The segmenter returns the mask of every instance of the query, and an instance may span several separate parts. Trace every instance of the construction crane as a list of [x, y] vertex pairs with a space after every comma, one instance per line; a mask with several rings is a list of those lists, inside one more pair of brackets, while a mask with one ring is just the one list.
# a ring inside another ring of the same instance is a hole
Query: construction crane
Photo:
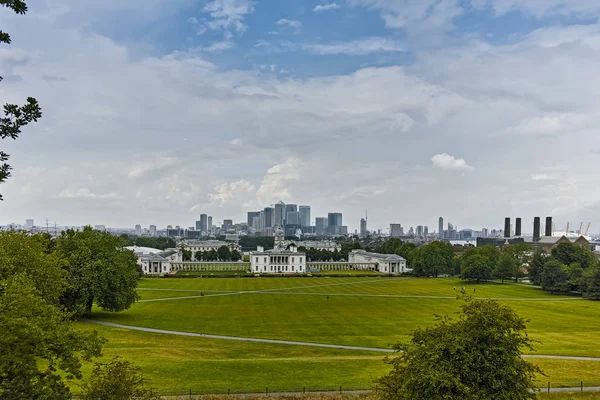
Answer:
[[570, 222], [567, 222], [567, 224], [565, 234], [568, 234], [569, 232]]
[[587, 237], [590, 228], [591, 226], [591, 222], [589, 222], [586, 230], [584, 235], [586, 235]]

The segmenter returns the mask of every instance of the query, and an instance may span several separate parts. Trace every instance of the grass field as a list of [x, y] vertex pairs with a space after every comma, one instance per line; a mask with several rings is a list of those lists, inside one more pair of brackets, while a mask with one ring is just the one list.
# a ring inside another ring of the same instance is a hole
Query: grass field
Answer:
[[[600, 346], [595, 345], [595, 337], [600, 328], [600, 303], [561, 296], [552, 296], [528, 285], [494, 284], [468, 285], [461, 281], [452, 279], [382, 278], [353, 277], [291, 278], [255, 278], [141, 279], [139, 291], [142, 301], [123, 313], [113, 314], [96, 311], [93, 318], [122, 324], [197, 333], [371, 347], [385, 347], [408, 338], [413, 329], [434, 324], [434, 314], [442, 315], [455, 313], [463, 302], [456, 297], [464, 285], [467, 294], [476, 297], [497, 298], [515, 308], [521, 316], [531, 320], [528, 324], [530, 335], [541, 342], [537, 347], [538, 354], [589, 356], [600, 357]], [[382, 363], [383, 353], [377, 353], [272, 344], [227, 341], [156, 334], [80, 324], [81, 329], [96, 329], [110, 341], [105, 350], [105, 356], [122, 355], [139, 363], [155, 388], [192, 390], [223, 389], [230, 386], [249, 389], [270, 386], [283, 388], [308, 386], [368, 388], [388, 368]], [[542, 367], [548, 376], [540, 379], [541, 387], [551, 380], [553, 386], [578, 386], [582, 379], [586, 385], [600, 385], [600, 361], [532, 359]]]

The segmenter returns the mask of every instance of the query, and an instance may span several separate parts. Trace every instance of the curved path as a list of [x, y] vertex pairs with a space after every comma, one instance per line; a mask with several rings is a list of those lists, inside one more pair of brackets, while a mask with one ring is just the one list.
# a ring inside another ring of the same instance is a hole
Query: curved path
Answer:
[[[83, 319], [80, 321], [116, 328], [125, 329], [145, 332], [191, 337], [226, 340], [264, 343], [326, 348], [387, 353], [394, 353], [393, 349], [353, 346], [339, 345], [294, 341], [267, 339], [228, 336], [175, 331], [158, 329], [119, 324], [105, 321], [95, 320]], [[522, 357], [527, 358], [537, 358], [567, 360], [592, 361], [600, 361], [600, 358], [591, 357], [566, 356], [529, 354]]]

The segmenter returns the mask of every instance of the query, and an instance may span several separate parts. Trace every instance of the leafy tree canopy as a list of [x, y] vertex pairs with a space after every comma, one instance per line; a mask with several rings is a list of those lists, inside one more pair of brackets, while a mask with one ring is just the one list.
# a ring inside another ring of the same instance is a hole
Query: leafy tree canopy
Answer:
[[491, 300], [480, 301], [470, 300], [462, 308], [462, 312], [457, 319], [446, 317], [440, 318], [434, 327], [416, 330], [410, 343], [396, 344], [397, 357], [386, 359], [386, 363], [392, 366], [392, 371], [377, 381], [383, 386], [382, 395], [384, 400], [417, 400], [444, 399], [451, 400], [476, 399], [515, 400], [536, 398], [534, 381], [536, 373], [541, 373], [539, 368], [521, 357], [523, 349], [532, 349], [532, 341], [526, 334], [526, 321], [519, 317], [510, 307]]
[[145, 381], [140, 371], [140, 368], [129, 362], [121, 359], [118, 357], [106, 364], [96, 363], [93, 371], [89, 380], [82, 385], [83, 393], [82, 400], [149, 400], [160, 399], [160, 396], [154, 395], [151, 389], [145, 389], [144, 386]]
[[139, 298], [136, 292], [137, 282], [139, 278], [136, 256], [131, 252], [123, 249], [121, 239], [108, 233], [99, 231], [87, 227], [82, 231], [78, 232], [71, 230], [62, 233], [56, 240], [55, 249], [67, 259], [67, 279], [68, 287], [61, 299], [61, 303], [78, 316], [89, 316], [94, 302], [105, 311], [118, 312], [128, 308]]

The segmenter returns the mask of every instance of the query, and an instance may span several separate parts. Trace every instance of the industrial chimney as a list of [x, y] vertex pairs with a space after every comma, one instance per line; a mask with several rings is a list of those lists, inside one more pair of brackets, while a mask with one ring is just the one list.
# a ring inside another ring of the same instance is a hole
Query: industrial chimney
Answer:
[[520, 237], [522, 234], [522, 229], [521, 231], [522, 225], [522, 219], [520, 218], [516, 218], [515, 235], [515, 236]]
[[510, 227], [510, 217], [506, 217], [505, 219], [504, 228], [504, 236], [505, 238], [509, 238], [511, 236]]
[[545, 236], [550, 237], [552, 236], [552, 217], [546, 217], [545, 232]]
[[541, 230], [541, 228], [540, 217], [535, 217], [534, 220], [534, 226], [533, 237], [533, 241], [536, 242], [540, 240]]

